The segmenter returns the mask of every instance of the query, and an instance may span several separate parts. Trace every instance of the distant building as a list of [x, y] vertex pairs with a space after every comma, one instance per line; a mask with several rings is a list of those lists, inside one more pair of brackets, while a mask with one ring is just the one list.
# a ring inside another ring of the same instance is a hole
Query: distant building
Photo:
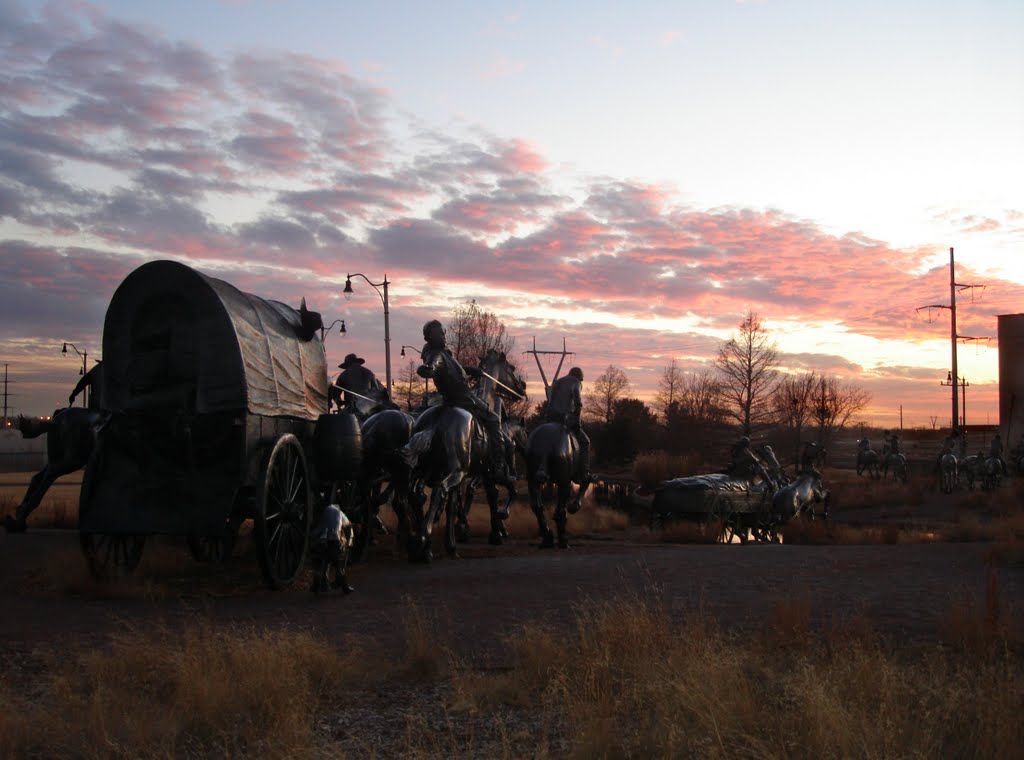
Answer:
[[1004, 442], [1013, 443], [1019, 440], [1024, 430], [1024, 314], [997, 315], [999, 366], [999, 411], [1000, 429]]

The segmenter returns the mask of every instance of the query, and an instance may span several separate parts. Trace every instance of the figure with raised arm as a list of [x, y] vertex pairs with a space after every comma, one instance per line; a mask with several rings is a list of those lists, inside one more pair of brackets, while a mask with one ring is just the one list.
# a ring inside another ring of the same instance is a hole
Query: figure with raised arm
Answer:
[[496, 482], [514, 487], [515, 476], [508, 462], [513, 461], [513, 443], [502, 431], [499, 418], [469, 387], [469, 376], [480, 377], [480, 368], [462, 366], [447, 347], [446, 334], [440, 321], [432, 320], [424, 325], [423, 335], [426, 342], [421, 353], [422, 364], [417, 370], [418, 376], [431, 379], [445, 402], [468, 411], [487, 430], [493, 474]]
[[569, 370], [568, 374], [554, 381], [550, 389], [550, 398], [547, 405], [546, 421], [563, 424], [574, 434], [580, 447], [580, 460], [582, 464], [581, 482], [591, 480], [590, 461], [590, 453], [591, 441], [581, 425], [582, 402], [581, 395], [583, 372], [579, 367], [574, 367]]

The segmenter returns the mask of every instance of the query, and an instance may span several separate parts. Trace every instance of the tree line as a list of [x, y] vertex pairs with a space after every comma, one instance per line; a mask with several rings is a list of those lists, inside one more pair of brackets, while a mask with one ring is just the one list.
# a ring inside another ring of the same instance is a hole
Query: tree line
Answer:
[[[592, 438], [594, 459], [600, 464], [627, 463], [642, 451], [661, 450], [676, 453], [695, 452], [709, 462], [720, 458], [726, 446], [740, 436], [772, 442], [780, 459], [797, 459], [800, 446], [809, 440], [827, 448], [833, 439], [870, 400], [870, 394], [852, 382], [814, 370], [798, 373], [783, 369], [778, 348], [759, 315], [749, 310], [732, 336], [720, 345], [715, 358], [705, 366], [686, 371], [674, 357], [662, 369], [656, 394], [649, 404], [634, 396], [629, 376], [622, 368], [610, 363], [599, 376], [585, 383], [583, 417]], [[462, 365], [475, 363], [491, 347], [513, 357], [515, 342], [497, 316], [473, 301], [457, 306], [447, 326], [448, 346]], [[416, 375], [417, 356], [400, 369], [394, 391], [395, 401], [411, 410], [421, 404], [429, 390], [426, 382]], [[535, 424], [544, 418], [545, 400], [531, 406], [524, 400], [507, 405], [506, 412]], [[524, 378], [528, 373], [525, 367], [519, 367]]]

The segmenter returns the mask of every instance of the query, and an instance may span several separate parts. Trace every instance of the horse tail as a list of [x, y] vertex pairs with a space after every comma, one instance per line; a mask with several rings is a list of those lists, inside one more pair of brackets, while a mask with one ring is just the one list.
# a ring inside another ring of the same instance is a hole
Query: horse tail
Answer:
[[401, 448], [402, 455], [406, 462], [411, 467], [415, 467], [420, 457], [425, 454], [430, 450], [433, 438], [434, 430], [429, 429], [420, 431], [414, 434], [406, 445]]

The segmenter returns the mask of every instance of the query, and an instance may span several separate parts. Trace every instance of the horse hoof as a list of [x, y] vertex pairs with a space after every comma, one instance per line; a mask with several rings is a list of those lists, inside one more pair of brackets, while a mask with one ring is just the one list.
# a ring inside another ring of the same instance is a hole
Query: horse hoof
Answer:
[[549, 536], [544, 537], [538, 547], [542, 549], [547, 549], [554, 548], [555, 544], [553, 537]]
[[4, 519], [4, 527], [7, 533], [25, 533], [27, 529], [27, 525], [25, 519], [20, 519], [7, 515]]
[[488, 539], [488, 542], [490, 545], [499, 546], [503, 544], [502, 535], [498, 532], [491, 532]]
[[560, 539], [557, 544], [559, 549], [568, 549], [570, 545], [567, 539]]

